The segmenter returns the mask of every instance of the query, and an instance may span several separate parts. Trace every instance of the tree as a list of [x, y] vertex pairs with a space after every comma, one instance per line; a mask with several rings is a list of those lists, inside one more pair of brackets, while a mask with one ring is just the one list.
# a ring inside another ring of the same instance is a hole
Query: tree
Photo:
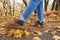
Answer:
[[45, 0], [45, 11], [47, 11], [47, 8], [49, 0]]
[[15, 2], [15, 0], [13, 0], [13, 15], [14, 17], [14, 12], [15, 6], [14, 8]]

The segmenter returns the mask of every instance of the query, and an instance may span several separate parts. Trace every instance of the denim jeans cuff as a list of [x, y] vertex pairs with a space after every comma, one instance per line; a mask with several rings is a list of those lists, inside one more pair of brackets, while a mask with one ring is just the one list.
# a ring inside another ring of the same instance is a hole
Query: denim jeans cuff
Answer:
[[37, 20], [41, 23], [45, 21], [43, 20]]
[[20, 20], [21, 20], [25, 22], [26, 21], [22, 15], [20, 18]]

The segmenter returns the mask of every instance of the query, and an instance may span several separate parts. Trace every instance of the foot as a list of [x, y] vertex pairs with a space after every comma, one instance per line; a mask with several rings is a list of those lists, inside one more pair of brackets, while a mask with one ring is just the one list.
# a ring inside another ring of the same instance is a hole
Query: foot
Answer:
[[38, 21], [32, 24], [33, 27], [34, 25], [34, 27], [39, 25], [43, 27], [43, 22], [41, 23]]
[[21, 27], [24, 23], [24, 21], [22, 20], [15, 20], [15, 21], [11, 23], [11, 25], [16, 26], [21, 25]]

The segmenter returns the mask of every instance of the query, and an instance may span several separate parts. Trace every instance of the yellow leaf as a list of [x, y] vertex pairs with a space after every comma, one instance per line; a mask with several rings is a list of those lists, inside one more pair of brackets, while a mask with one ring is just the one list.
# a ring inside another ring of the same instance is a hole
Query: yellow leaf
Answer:
[[5, 28], [1, 27], [0, 30], [0, 34], [2, 35], [8, 33], [6, 32], [7, 30]]
[[34, 37], [33, 40], [42, 40], [38, 37]]
[[26, 36], [27, 38], [30, 34], [31, 33], [27, 30], [24, 31]]
[[35, 30], [34, 35], [38, 35], [41, 36], [42, 34], [42, 32], [38, 31], [36, 31]]
[[60, 32], [60, 29], [57, 29], [58, 32]]
[[55, 35], [57, 32], [58, 31], [52, 31], [51, 34]]
[[55, 36], [54, 34], [53, 39], [58, 40], [60, 40], [60, 37], [56, 35]]
[[60, 26], [56, 27], [60, 29]]
[[12, 37], [10, 36], [14, 35], [15, 29], [11, 29], [8, 33], [7, 36]]
[[37, 31], [37, 33], [38, 35], [42, 35], [42, 32]]
[[58, 26], [54, 28], [59, 29], [60, 29], [60, 26]]
[[1, 19], [0, 22], [2, 21]]
[[48, 29], [44, 31], [45, 33], [49, 33], [50, 29]]
[[21, 38], [24, 33], [24, 31], [22, 30], [17, 29], [14, 33], [14, 37], [19, 38], [17, 37]]

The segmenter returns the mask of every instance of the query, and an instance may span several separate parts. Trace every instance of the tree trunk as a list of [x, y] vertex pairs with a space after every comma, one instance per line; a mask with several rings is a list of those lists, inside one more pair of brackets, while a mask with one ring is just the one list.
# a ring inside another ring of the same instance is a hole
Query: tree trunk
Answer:
[[48, 1], [50, 0], [45, 0], [45, 11], [47, 11]]
[[15, 0], [13, 0], [13, 16], [14, 16], [15, 4]]
[[7, 11], [6, 4], [6, 0], [4, 0], [3, 5], [4, 10], [5, 12], [5, 16], [7, 16]]

